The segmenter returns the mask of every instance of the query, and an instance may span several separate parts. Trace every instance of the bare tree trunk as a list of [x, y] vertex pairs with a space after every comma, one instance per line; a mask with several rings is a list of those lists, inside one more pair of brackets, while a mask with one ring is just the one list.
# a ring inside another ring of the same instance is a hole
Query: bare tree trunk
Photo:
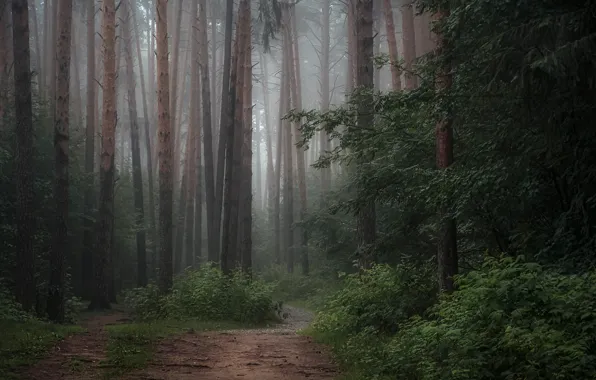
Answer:
[[30, 3], [32, 20], [33, 28], [32, 28], [36, 54], [35, 64], [36, 72], [36, 78], [38, 86], [38, 90], [40, 97], [43, 93], [41, 78], [43, 78], [43, 57], [41, 48], [41, 44], [39, 30], [39, 26], [37, 14], [37, 6], [36, 4], [37, 0], [32, 0]]
[[284, 127], [285, 123], [283, 120], [284, 113], [288, 106], [289, 100], [289, 91], [286, 91], [289, 80], [282, 55], [282, 69], [280, 85], [278, 125], [276, 152], [274, 191], [274, 201], [273, 218], [272, 222], [274, 226], [274, 249], [276, 264], [281, 264], [281, 245], [282, 240], [281, 229], [281, 220], [280, 216], [281, 210], [281, 176], [283, 143], [285, 136]]
[[[372, 1], [366, 0], [358, 0], [357, 5], [357, 21], [356, 25], [357, 33], [357, 66], [356, 85], [364, 91], [372, 91], [374, 87], [373, 44], [373, 6]], [[357, 225], [360, 250], [361, 252], [360, 265], [365, 268], [369, 268], [373, 260], [372, 253], [373, 245], [376, 239], [376, 214], [374, 201], [369, 200], [362, 206], [358, 209]], [[360, 101], [357, 123], [359, 128], [369, 128], [374, 122], [374, 116], [370, 111], [373, 102], [372, 93], [364, 92], [363, 97]], [[372, 159], [368, 157], [364, 159]]]
[[142, 287], [147, 286], [147, 272], [146, 253], [145, 230], [144, 203], [142, 174], [140, 148], [140, 141], [137, 111], [136, 91], [134, 66], [133, 57], [133, 43], [131, 30], [135, 21], [129, 8], [131, 5], [125, 5], [124, 14], [123, 36], [128, 88], [128, 103], [130, 123], [130, 132], [132, 159], [133, 190], [136, 219], [137, 269], [137, 286]]
[[245, 42], [244, 63], [242, 68], [244, 71], [244, 81], [242, 93], [243, 99], [243, 132], [244, 138], [242, 150], [241, 186], [240, 219], [241, 225], [240, 229], [242, 238], [240, 242], [241, 246], [241, 262], [243, 273], [250, 273], [252, 266], [252, 157], [252, 129], [253, 125], [252, 120], [252, 51], [251, 14], [250, 3], [247, 1], [246, 9], [247, 15], [245, 15], [247, 19], [245, 27], [247, 35]]
[[[293, 226], [294, 222], [293, 181], [293, 169], [292, 158], [293, 154], [292, 143], [293, 137], [292, 128], [288, 120], [282, 122], [283, 129], [286, 131], [284, 145], [284, 166], [285, 170], [284, 181], [284, 205], [285, 211], [284, 215], [285, 243], [287, 262], [286, 261], [288, 273], [293, 273], [294, 269], [294, 239]], [[282, 90], [286, 92], [286, 96], [288, 99], [284, 112], [280, 116], [281, 120], [284, 114], [289, 111], [291, 102], [289, 100], [293, 74], [291, 70], [291, 40], [288, 28], [290, 27], [288, 9], [283, 10], [285, 14], [284, 18], [286, 27], [282, 44], [284, 52], [283, 55], [283, 68], [286, 74], [287, 84]]]
[[205, 164], [205, 180], [207, 224], [208, 261], [217, 262], [219, 254], [219, 228], [216, 228], [217, 218], [216, 213], [221, 213], [221, 209], [215, 207], [216, 200], [215, 189], [215, 170], [213, 140], [213, 116], [211, 112], [215, 111], [210, 97], [215, 94], [211, 86], [208, 63], [207, 29], [206, 0], [199, 1], [199, 23], [200, 27], [198, 39], [199, 39], [199, 51], [201, 82], [203, 118], [203, 137]]
[[272, 133], [272, 127], [269, 97], [268, 76], [268, 65], [266, 55], [260, 53], [260, 64], [262, 69], [261, 74], [261, 80], [264, 102], [265, 124], [266, 145], [267, 155], [266, 179], [268, 216], [269, 218], [268, 222], [271, 227], [274, 219], [273, 214], [274, 206], [275, 182], [274, 178], [275, 178], [273, 158]]
[[[29, 24], [27, 0], [13, 0], [12, 4], [13, 32], [14, 69], [16, 130], [17, 139], [16, 148], [16, 157], [17, 219], [16, 224], [17, 248], [17, 255], [16, 298], [25, 311], [31, 311], [35, 304], [36, 295], [35, 278], [35, 257], [33, 244], [35, 233], [34, 199], [33, 146], [33, 122], [30, 61], [29, 34]], [[7, 12], [0, 12], [1, 18], [5, 20], [10, 11], [6, 3]], [[0, 28], [5, 28], [6, 24], [0, 22]], [[2, 44], [11, 42], [10, 41], [0, 40]]]
[[[222, 237], [220, 234], [222, 223], [221, 223], [223, 199], [224, 181], [224, 174], [226, 155], [226, 148], [232, 143], [227, 141], [228, 134], [227, 129], [228, 125], [233, 125], [233, 117], [234, 113], [229, 111], [236, 96], [230, 87], [231, 76], [231, 63], [232, 59], [231, 55], [232, 35], [234, 0], [227, 0], [226, 6], [225, 33], [223, 55], [224, 53], [222, 80], [222, 90], [221, 109], [217, 163], [217, 169], [215, 181], [215, 206], [213, 223], [214, 225], [213, 235], [218, 253], [219, 251]], [[222, 245], [222, 250], [221, 257], [209, 257], [209, 261], [216, 261], [221, 260], [222, 268], [228, 266], [223, 257], [224, 254]]]
[[[447, 205], [443, 205], [440, 215], [441, 221], [439, 234], [439, 240], [437, 254], [437, 259], [439, 279], [439, 286], [442, 291], [451, 292], [455, 289], [455, 284], [452, 277], [458, 273], [457, 231], [457, 227], [455, 218], [448, 215]], [[437, 121], [436, 128], [436, 165], [439, 170], [443, 170], [449, 167], [454, 161], [453, 144], [453, 115], [451, 109], [447, 109], [446, 116]], [[445, 62], [439, 70], [436, 80], [436, 89], [442, 99], [444, 97], [443, 93], [450, 91], [453, 83], [453, 78], [451, 72], [451, 62]], [[438, 55], [444, 54], [448, 47], [449, 42], [445, 36], [439, 36], [437, 50]], [[449, 17], [450, 9], [444, 9], [436, 17], [443, 18]], [[447, 104], [442, 106], [449, 107]]]
[[173, 145], [171, 137], [170, 114], [168, 54], [167, 27], [167, 0], [156, 0], [157, 30], [156, 36], [157, 50], [158, 88], [159, 150], [159, 189], [160, 193], [159, 210], [160, 257], [159, 280], [160, 291], [167, 294], [171, 289], [173, 282], [172, 256], [173, 252], [172, 212], [173, 198], [172, 153]]
[[[148, 99], [145, 82], [143, 68], [143, 64], [140, 46], [140, 37], [136, 20], [135, 9], [131, 7], [134, 26], [137, 53], [137, 57], [139, 64], [142, 98], [143, 104], [144, 128], [146, 152], [147, 172], [148, 178], [149, 212], [150, 226], [149, 231], [150, 245], [150, 249], [152, 253], [150, 269], [151, 276], [154, 276], [154, 270], [157, 265], [157, 242], [156, 219], [155, 210], [154, 187], [153, 171], [152, 144], [151, 140], [152, 132], [149, 116], [148, 107]], [[153, 79], [151, 75], [153, 71], [151, 68], [149, 71], [149, 83], [152, 83]], [[149, 85], [151, 92], [153, 86]], [[151, 51], [151, 44], [148, 49]]]
[[414, 16], [413, 7], [410, 0], [401, 0], [402, 2], [401, 10], [402, 16], [402, 39], [404, 60], [405, 80], [405, 89], [411, 90], [417, 86], [417, 81], [416, 77], [413, 73], [413, 63], [416, 57], [414, 22]]
[[[211, 80], [210, 85], [210, 93], [216, 98], [216, 92], [217, 52], [217, 20], [213, 4], [210, 9], [211, 13], [211, 71], [210, 76]], [[213, 129], [217, 124], [217, 102], [210, 99], [211, 107], [211, 123]], [[201, 0], [200, 9], [198, 12], [206, 12], [206, 0]], [[205, 13], [205, 18], [201, 18], [201, 25], [207, 25], [207, 18]], [[216, 143], [214, 139], [211, 141], [212, 147]], [[213, 132], [212, 139], [216, 136]], [[208, 48], [207, 43], [204, 48]], [[206, 35], [206, 27], [204, 32]], [[207, 150], [205, 150], [205, 154], [207, 154]]]
[[256, 147], [255, 168], [255, 192], [256, 196], [255, 203], [255, 208], [260, 211], [264, 210], [263, 201], [262, 171], [261, 158], [261, 126], [260, 109], [256, 109], [255, 116], [254, 138]]
[[10, 75], [9, 70], [10, 63], [8, 59], [8, 51], [13, 44], [12, 38], [9, 37], [9, 25], [11, 14], [11, 10], [7, 4], [4, 4], [4, 8], [0, 8], [0, 130], [3, 130], [2, 121], [7, 100], [5, 94], [7, 89], [8, 79]]
[[[292, 96], [294, 100], [294, 106], [298, 111], [302, 111], [301, 87], [300, 62], [295, 8], [293, 5], [290, 18], [291, 27], [290, 36], [290, 46], [289, 50], [291, 71], [290, 75], [291, 81]], [[300, 199], [300, 218], [301, 222], [305, 222], [307, 213], [307, 198], [305, 161], [305, 152], [304, 148], [296, 147], [297, 161], [298, 182]], [[307, 231], [304, 227], [300, 227], [299, 230], [301, 239], [300, 246], [300, 255], [302, 271], [306, 276], [309, 272], [308, 247], [308, 235]], [[300, 123], [295, 122], [294, 127], [295, 138], [297, 142], [301, 138]]]
[[94, 172], [95, 144], [95, 114], [96, 110], [95, 103], [96, 100], [95, 81], [95, 9], [94, 2], [89, 2], [87, 10], [87, 83], [86, 116], [85, 159], [85, 170], [87, 177], [87, 181], [84, 196], [84, 217], [83, 224], [84, 228], [83, 237], [82, 268], [83, 292], [84, 297], [90, 297], [94, 291], [92, 289], [93, 283], [92, 253], [94, 249], [93, 236], [94, 235], [92, 218], [95, 204], [95, 192], [94, 190], [95, 182], [93, 178]]
[[178, 90], [178, 84], [180, 52], [180, 39], [182, 19], [182, 14], [183, 0], [179, 0], [173, 4], [175, 17], [174, 24], [170, 29], [173, 30], [172, 53], [172, 64], [170, 68], [170, 125], [172, 132], [172, 137], [174, 148], [173, 165], [174, 191], [177, 187], [177, 184], [180, 178], [180, 166], [179, 162], [180, 158], [180, 124], [176, 117], [177, 116]]
[[56, 93], [54, 119], [54, 143], [56, 162], [55, 161], [56, 174], [54, 186], [54, 196], [56, 204], [56, 215], [54, 237], [50, 258], [50, 271], [49, 292], [47, 304], [47, 311], [50, 319], [59, 322], [63, 322], [65, 315], [65, 292], [66, 272], [64, 266], [64, 262], [69, 252], [68, 225], [69, 201], [69, 119], [71, 39], [72, 11], [72, 0], [59, 0], [60, 13], [56, 23], [60, 24], [59, 38], [57, 42], [57, 63]]
[[94, 293], [89, 306], [89, 310], [110, 309], [108, 289], [109, 270], [112, 251], [112, 244], [115, 170], [114, 163], [117, 112], [116, 93], [116, 53], [115, 49], [116, 39], [115, 27], [116, 23], [115, 0], [104, 0], [102, 4], [103, 19], [102, 24], [102, 33], [104, 49], [103, 56], [103, 98], [102, 141], [100, 165], [100, 182], [98, 240], [96, 253], [93, 259], [95, 286]]
[[[321, 82], [321, 109], [323, 112], [329, 110], [330, 100], [330, 81], [329, 77], [330, 65], [330, 0], [323, 0], [323, 7], [321, 27], [322, 27], [321, 66], [320, 64], [321, 72], [320, 78]], [[326, 198], [331, 186], [331, 169], [326, 167], [321, 169], [321, 192], [320, 205], [321, 209], [325, 209], [327, 205]], [[330, 146], [329, 135], [324, 131], [320, 131], [320, 149], [321, 155], [330, 150]]]
[[390, 66], [393, 90], [397, 90], [401, 89], [401, 73], [399, 69], [399, 61], [396, 38], [396, 34], [395, 30], [391, 0], [383, 0], [384, 12], [388, 47], [391, 66]]
[[242, 0], [239, 5], [238, 12], [239, 17], [238, 22], [235, 46], [235, 52], [236, 76], [229, 94], [234, 94], [235, 101], [233, 119], [230, 114], [230, 124], [228, 132], [228, 151], [226, 157], [226, 201], [227, 207], [224, 208], [224, 227], [222, 257], [222, 270], [227, 274], [238, 266], [240, 259], [238, 252], [239, 243], [238, 239], [239, 223], [239, 206], [242, 171], [243, 119], [244, 83], [251, 78], [245, 78], [246, 70], [245, 71], [247, 49], [250, 37], [249, 0]]

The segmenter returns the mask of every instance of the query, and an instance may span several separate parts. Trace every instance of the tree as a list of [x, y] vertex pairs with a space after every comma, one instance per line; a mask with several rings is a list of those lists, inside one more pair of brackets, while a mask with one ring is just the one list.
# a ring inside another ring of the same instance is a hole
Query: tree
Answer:
[[92, 254], [94, 250], [93, 237], [94, 233], [93, 228], [93, 210], [95, 203], [95, 193], [94, 189], [95, 181], [93, 180], [95, 152], [95, 47], [95, 6], [93, 1], [87, 3], [87, 88], [86, 111], [85, 148], [85, 170], [88, 180], [84, 195], [84, 213], [83, 222], [84, 228], [83, 237], [82, 268], [81, 268], [83, 288], [83, 294], [87, 297], [91, 296], [93, 283]]
[[[357, 7], [356, 12], [357, 20], [356, 24], [357, 44], [357, 67], [356, 84], [360, 92], [358, 116], [357, 120], [358, 128], [361, 129], [370, 128], [374, 122], [374, 116], [371, 110], [373, 101], [372, 92], [374, 88], [373, 43], [373, 4], [372, 0], [357, 0]], [[361, 251], [361, 265], [366, 268], [370, 266], [372, 259], [371, 255], [372, 247], [376, 239], [376, 213], [374, 200], [365, 199], [363, 204], [359, 206], [357, 220], [359, 247]], [[363, 159], [370, 159], [369, 156]]]
[[168, 49], [167, 0], [156, 0], [157, 31], [156, 35], [157, 51], [158, 90], [159, 156], [159, 190], [160, 194], [159, 205], [160, 264], [159, 273], [159, 287], [162, 292], [168, 293], [172, 287], [173, 279], [173, 268], [172, 264], [173, 252], [172, 210], [173, 202], [173, 186], [172, 155], [173, 145], [171, 137], [170, 114], [170, 107]]
[[413, 72], [413, 63], [416, 58], [415, 33], [414, 24], [414, 13], [412, 3], [410, 0], [400, 0], [402, 3], [401, 7], [402, 21], [402, 38], [404, 62], [405, 80], [405, 88], [410, 90], [416, 87], [417, 83], [417, 79]]
[[137, 113], [137, 108], [134, 66], [132, 48], [132, 35], [131, 31], [134, 21], [132, 14], [129, 9], [130, 5], [126, 5], [124, 9], [124, 17], [125, 24], [123, 28], [124, 50], [126, 65], [126, 74], [128, 86], [128, 102], [130, 125], [130, 133], [132, 156], [132, 164], [134, 203], [136, 214], [136, 226], [137, 230], [136, 234], [137, 254], [137, 283], [139, 287], [147, 286], [146, 244], [145, 239], [145, 226], [144, 207], [143, 186], [141, 162], [139, 129]]
[[60, 25], [57, 43], [57, 61], [56, 94], [54, 105], [55, 109], [54, 116], [54, 143], [56, 162], [55, 161], [56, 174], [54, 186], [54, 197], [56, 204], [56, 219], [53, 243], [50, 258], [50, 272], [49, 293], [47, 305], [47, 309], [50, 319], [61, 322], [65, 319], [65, 287], [66, 275], [64, 259], [69, 252], [68, 223], [69, 211], [69, 139], [70, 71], [71, 49], [72, 0], [60, 0], [59, 5], [60, 13], [57, 21]]
[[115, 166], [114, 165], [116, 140], [117, 105], [116, 92], [116, 17], [115, 0], [104, 0], [102, 7], [103, 15], [102, 26], [103, 48], [103, 106], [102, 131], [100, 165], [100, 187], [97, 235], [98, 240], [93, 261], [95, 287], [89, 308], [91, 310], [110, 309], [108, 286], [109, 270], [112, 251], [112, 243], [113, 227]]
[[[17, 300], [22, 306], [24, 310], [29, 311], [33, 308], [35, 302], [34, 255], [33, 243], [35, 230], [34, 203], [33, 142], [33, 124], [30, 59], [28, 4], [27, 0], [12, 0], [14, 67], [14, 71], [16, 127], [17, 143], [16, 147], [17, 217], [16, 225], [17, 229], [16, 239], [17, 255]], [[7, 13], [0, 12], [1, 17], [5, 18]], [[6, 26], [0, 23], [0, 27]]]
[[394, 90], [401, 90], [401, 73], [399, 67], [399, 60], [397, 48], [396, 34], [393, 17], [393, 12], [391, 0], [383, 0], [383, 7], [384, 13], [388, 47], [390, 59], [390, 68], [391, 72], [392, 84]]
[[215, 82], [215, 78], [210, 78], [208, 54], [207, 29], [206, 0], [199, 0], [199, 50], [201, 89], [203, 138], [205, 167], [204, 173], [205, 183], [206, 208], [207, 218], [207, 229], [208, 261], [217, 261], [219, 254], [219, 228], [216, 228], [217, 214], [221, 214], [221, 208], [216, 208], [215, 179], [215, 169], [213, 139], [213, 116], [214, 110], [211, 98], [215, 93], [211, 88], [211, 81]]

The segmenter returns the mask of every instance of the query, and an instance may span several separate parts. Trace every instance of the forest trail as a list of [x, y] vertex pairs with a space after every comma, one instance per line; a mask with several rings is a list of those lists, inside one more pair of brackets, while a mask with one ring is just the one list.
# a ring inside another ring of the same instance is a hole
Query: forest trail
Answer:
[[102, 379], [102, 370], [100, 366], [101, 362], [106, 359], [106, 349], [108, 337], [105, 327], [111, 325], [123, 323], [130, 321], [124, 312], [117, 310], [112, 310], [111, 312], [99, 315], [92, 315], [83, 319], [81, 326], [87, 330], [83, 333], [69, 336], [52, 349], [44, 359], [25, 372], [23, 378], [27, 380], [87, 380]]
[[[184, 380], [197, 379], [206, 380], [243, 379], [247, 380], [300, 379], [333, 379], [339, 373], [325, 347], [314, 342], [310, 337], [302, 336], [295, 333], [309, 324], [313, 316], [311, 312], [284, 305], [284, 312], [288, 314], [284, 322], [272, 328], [202, 332], [191, 331], [162, 340], [156, 348], [155, 355], [147, 367], [120, 377], [125, 380]], [[104, 327], [129, 321], [124, 313], [115, 311], [109, 314], [93, 316], [81, 323], [88, 331], [67, 338], [49, 352], [47, 357], [28, 370], [22, 378], [29, 380], [86, 380], [105, 379], [105, 370], [100, 363], [106, 359], [107, 334]]]
[[274, 328], [251, 330], [235, 330], [200, 333], [191, 332], [163, 341], [159, 346], [155, 357], [147, 368], [125, 377], [126, 380], [225, 380], [229, 379], [264, 380], [333, 379], [338, 373], [337, 367], [332, 362], [324, 347], [312, 341], [310, 337], [296, 335], [297, 330], [307, 327], [312, 319], [312, 314], [302, 309], [285, 306], [284, 311], [289, 314], [284, 323]]

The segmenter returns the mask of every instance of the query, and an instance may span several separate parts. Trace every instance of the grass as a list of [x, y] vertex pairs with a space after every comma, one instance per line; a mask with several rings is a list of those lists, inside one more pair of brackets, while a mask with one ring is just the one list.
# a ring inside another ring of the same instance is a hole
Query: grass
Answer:
[[187, 332], [197, 332], [241, 328], [245, 326], [232, 322], [175, 321], [158, 321], [149, 323], [136, 323], [107, 326], [109, 338], [107, 350], [107, 361], [103, 364], [107, 369], [104, 376], [108, 379], [116, 378], [136, 369], [145, 368], [153, 356], [158, 342], [166, 337], [178, 335]]
[[34, 319], [25, 321], [0, 320], [0, 379], [18, 379], [20, 371], [25, 367], [37, 362], [47, 351], [50, 348], [68, 335], [85, 331], [79, 326], [59, 325], [41, 321]]

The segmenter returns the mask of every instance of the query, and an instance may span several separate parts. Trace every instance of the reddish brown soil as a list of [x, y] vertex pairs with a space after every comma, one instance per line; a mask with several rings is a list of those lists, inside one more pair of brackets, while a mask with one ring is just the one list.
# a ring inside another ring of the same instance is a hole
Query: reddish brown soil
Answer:
[[271, 330], [253, 331], [235, 331], [198, 334], [188, 334], [162, 342], [151, 365], [140, 372], [127, 376], [126, 380], [184, 380], [199, 379], [203, 380], [228, 379], [262, 380], [333, 379], [337, 374], [337, 369], [331, 362], [323, 347], [313, 342], [307, 337], [299, 336], [292, 332]]
[[23, 375], [23, 379], [30, 380], [83, 380], [102, 379], [103, 372], [99, 365], [101, 361], [105, 359], [105, 352], [107, 337], [104, 326], [121, 323], [127, 320], [122, 312], [115, 311], [108, 314], [95, 315], [84, 320], [82, 326], [88, 330], [84, 333], [73, 335], [67, 338], [51, 350], [46, 358], [40, 361]]

